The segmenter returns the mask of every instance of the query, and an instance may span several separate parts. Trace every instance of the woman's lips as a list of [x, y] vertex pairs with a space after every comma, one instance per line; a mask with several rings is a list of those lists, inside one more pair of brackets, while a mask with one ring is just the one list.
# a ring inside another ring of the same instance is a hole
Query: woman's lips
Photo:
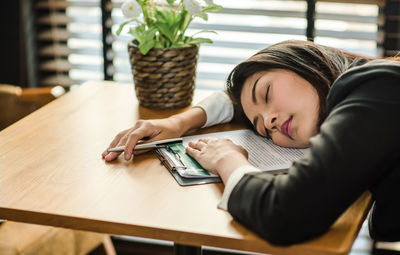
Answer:
[[292, 115], [289, 119], [284, 122], [281, 126], [281, 132], [285, 135], [292, 139], [291, 134], [292, 136], [291, 129], [292, 117], [293, 119]]

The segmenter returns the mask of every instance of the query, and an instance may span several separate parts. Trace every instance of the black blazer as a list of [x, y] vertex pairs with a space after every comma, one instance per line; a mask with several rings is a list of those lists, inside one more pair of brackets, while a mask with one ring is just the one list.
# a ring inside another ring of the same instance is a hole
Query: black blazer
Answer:
[[327, 116], [320, 128], [320, 133], [310, 140], [310, 147], [301, 159], [293, 163], [288, 175], [274, 176], [264, 172], [247, 174], [239, 182], [231, 193], [228, 203], [228, 210], [236, 220], [257, 233], [269, 242], [280, 245], [287, 245], [304, 241], [325, 233], [338, 217], [366, 190], [371, 190], [374, 202], [370, 220], [370, 234], [375, 240], [400, 241], [400, 62], [376, 60], [351, 68], [340, 76], [332, 86], [327, 99]]

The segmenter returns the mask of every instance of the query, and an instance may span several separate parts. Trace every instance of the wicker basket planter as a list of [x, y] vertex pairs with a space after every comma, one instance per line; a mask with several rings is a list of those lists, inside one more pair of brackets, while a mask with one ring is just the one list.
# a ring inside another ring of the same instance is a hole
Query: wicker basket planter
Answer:
[[144, 107], [156, 109], [167, 109], [182, 108], [191, 104], [194, 90], [196, 69], [199, 48], [198, 45], [191, 45], [179, 48], [153, 49], [149, 51], [147, 55], [142, 55], [139, 51], [136, 41], [132, 41], [128, 43], [128, 48], [134, 81], [136, 94], [140, 105]]

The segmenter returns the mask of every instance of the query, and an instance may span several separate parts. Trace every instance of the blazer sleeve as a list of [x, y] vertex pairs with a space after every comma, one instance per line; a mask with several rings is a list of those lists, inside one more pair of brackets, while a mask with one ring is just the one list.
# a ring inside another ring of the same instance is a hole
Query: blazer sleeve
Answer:
[[398, 146], [400, 142], [399, 128], [400, 122], [400, 86], [399, 69], [395, 73], [382, 71], [382, 73], [361, 81], [352, 79], [353, 76], [345, 77], [339, 82], [348, 83], [359, 83], [342, 101], [338, 102], [320, 128], [320, 133], [311, 139], [311, 146], [300, 160], [294, 162], [287, 175], [274, 176], [264, 172], [246, 174], [238, 183], [233, 190], [228, 201], [228, 210], [237, 221], [249, 228], [271, 243], [279, 245], [288, 245], [308, 240], [327, 231], [334, 222], [365, 190], [370, 189], [399, 162]]

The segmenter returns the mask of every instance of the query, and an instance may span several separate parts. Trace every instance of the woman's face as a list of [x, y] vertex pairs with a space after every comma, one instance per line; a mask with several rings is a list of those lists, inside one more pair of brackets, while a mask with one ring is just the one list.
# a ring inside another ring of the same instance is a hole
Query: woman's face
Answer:
[[317, 130], [319, 107], [319, 98], [316, 90], [310, 83], [295, 73], [284, 69], [275, 69], [273, 70], [256, 73], [246, 80], [241, 93], [241, 102], [246, 115], [253, 125], [254, 129], [262, 136], [271, 137], [274, 143], [281, 146], [288, 147], [301, 148], [308, 147], [310, 138], [317, 134]]

